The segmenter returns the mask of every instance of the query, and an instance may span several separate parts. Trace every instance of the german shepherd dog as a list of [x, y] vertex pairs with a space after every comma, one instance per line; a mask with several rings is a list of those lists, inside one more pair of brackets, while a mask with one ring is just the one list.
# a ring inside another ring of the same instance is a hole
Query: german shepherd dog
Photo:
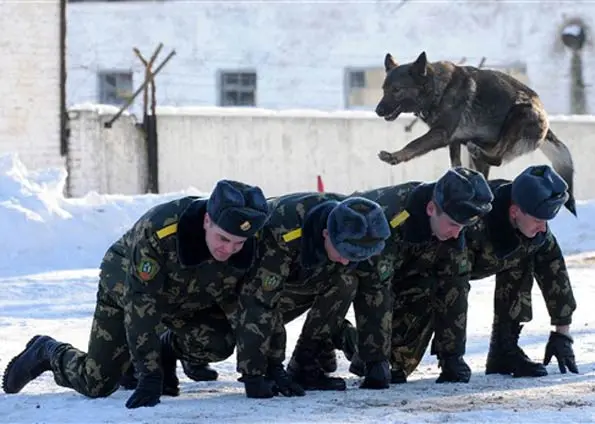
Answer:
[[574, 167], [570, 151], [555, 135], [549, 127], [548, 116], [538, 95], [528, 87], [509, 75], [493, 70], [479, 69], [472, 66], [458, 66], [450, 62], [442, 61], [429, 63], [423, 51], [414, 62], [400, 65], [395, 62], [391, 54], [387, 54], [384, 62], [386, 75], [383, 85], [383, 96], [376, 108], [376, 114], [388, 121], [394, 121], [402, 112], [413, 113], [430, 127], [428, 132], [395, 152], [380, 151], [379, 159], [393, 165], [405, 162], [442, 147], [449, 147], [451, 166], [461, 166], [461, 144], [466, 145], [469, 155], [470, 167], [482, 173], [488, 179], [490, 166], [499, 166], [539, 148], [552, 163], [553, 167], [568, 184], [570, 197], [565, 206], [576, 217], [576, 209], [573, 188]]

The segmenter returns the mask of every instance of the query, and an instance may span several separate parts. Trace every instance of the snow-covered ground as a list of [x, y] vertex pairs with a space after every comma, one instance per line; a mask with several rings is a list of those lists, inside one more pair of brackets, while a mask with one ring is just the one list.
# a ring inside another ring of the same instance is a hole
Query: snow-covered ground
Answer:
[[[156, 408], [127, 409], [123, 406], [130, 392], [118, 391], [109, 398], [92, 400], [56, 385], [48, 372], [15, 395], [0, 394], [0, 423], [159, 423], [170, 424], [193, 423], [316, 423], [529, 422], [595, 422], [595, 317], [590, 310], [595, 297], [595, 221], [595, 201], [579, 203], [577, 220], [564, 210], [552, 224], [568, 260], [578, 306], [572, 326], [580, 375], [560, 375], [555, 360], [548, 368], [550, 375], [539, 379], [513, 379], [508, 377], [483, 375], [492, 315], [493, 277], [473, 283], [470, 301], [467, 359], [475, 373], [468, 385], [438, 385], [433, 382], [438, 375], [435, 358], [427, 356], [408, 384], [381, 391], [358, 390], [359, 379], [347, 372], [347, 363], [342, 356], [337, 374], [348, 379], [348, 390], [344, 392], [310, 392], [302, 398], [247, 399], [237, 377], [234, 358], [213, 365], [221, 374], [218, 382], [196, 383], [187, 379], [179, 367], [182, 395], [176, 398], [164, 397]], [[121, 196], [91, 194], [80, 199], [66, 199], [61, 195], [65, 174], [57, 169], [29, 174], [15, 155], [0, 157], [0, 297], [0, 369], [22, 349], [29, 338], [36, 334], [48, 334], [84, 349], [87, 343], [95, 297], [99, 263], [106, 248], [151, 205], [183, 195], [201, 193], [196, 189], [163, 195]], [[525, 351], [536, 360], [542, 358], [549, 330], [549, 322], [541, 294], [534, 288], [534, 320], [524, 328], [521, 339]], [[288, 354], [292, 350], [303, 320], [299, 319], [288, 326]]]

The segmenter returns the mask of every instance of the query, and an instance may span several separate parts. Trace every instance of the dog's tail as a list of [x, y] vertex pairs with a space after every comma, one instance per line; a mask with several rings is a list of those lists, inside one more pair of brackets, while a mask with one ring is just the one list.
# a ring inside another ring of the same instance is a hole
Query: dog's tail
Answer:
[[565, 180], [569, 188], [569, 198], [565, 205], [565, 206], [573, 215], [577, 216], [576, 207], [573, 189], [574, 167], [570, 151], [564, 143], [558, 139], [551, 129], [549, 129], [546, 135], [544, 142], [540, 148], [541, 150], [552, 163], [554, 170], [559, 173], [561, 177]]

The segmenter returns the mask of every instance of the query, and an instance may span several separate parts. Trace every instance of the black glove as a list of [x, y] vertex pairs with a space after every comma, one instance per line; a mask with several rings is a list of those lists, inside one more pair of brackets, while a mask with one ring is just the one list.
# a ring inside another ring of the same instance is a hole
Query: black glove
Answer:
[[275, 396], [273, 389], [273, 382], [260, 375], [244, 375], [238, 380], [244, 383], [246, 395], [249, 398], [271, 398]]
[[448, 357], [439, 360], [439, 367], [443, 369], [435, 383], [453, 382], [457, 382], [468, 383], [471, 376], [471, 370], [462, 357], [463, 356], [454, 356]]
[[562, 374], [566, 374], [566, 368], [573, 373], [578, 373], [578, 369], [575, 360], [574, 352], [572, 347], [573, 339], [569, 336], [558, 332], [552, 331], [549, 338], [546, 346], [543, 364], [547, 366], [550, 362], [553, 356], [555, 356], [558, 362], [559, 369]]
[[367, 362], [365, 369], [365, 378], [359, 387], [365, 389], [384, 389], [389, 388], [391, 379], [390, 364], [385, 360], [381, 361]]
[[152, 407], [160, 403], [160, 397], [162, 394], [162, 389], [163, 383], [161, 372], [144, 375], [140, 375], [137, 386], [133, 393], [126, 402], [125, 406], [130, 409], [141, 407]]
[[305, 396], [305, 390], [298, 384], [292, 381], [292, 379], [286, 371], [282, 364], [274, 363], [269, 365], [267, 375], [268, 378], [274, 382], [273, 391], [287, 397], [298, 396]]

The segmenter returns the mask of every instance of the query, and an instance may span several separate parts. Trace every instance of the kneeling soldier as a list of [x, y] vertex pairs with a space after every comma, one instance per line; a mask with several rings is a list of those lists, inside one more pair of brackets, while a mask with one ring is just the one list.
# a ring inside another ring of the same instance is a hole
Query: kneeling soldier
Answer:
[[[5, 393], [16, 393], [45, 371], [52, 371], [57, 384], [93, 398], [108, 396], [118, 389], [121, 376], [129, 367], [131, 361], [139, 376], [137, 387], [126, 403], [128, 408], [157, 405], [162, 394], [177, 395], [176, 359], [184, 359], [203, 364], [223, 360], [233, 354], [236, 339], [234, 333], [238, 286], [250, 270], [256, 256], [255, 234], [268, 219], [268, 205], [260, 188], [224, 179], [218, 183], [209, 199], [186, 197], [159, 205], [149, 210], [117, 241], [108, 249], [101, 264], [97, 300], [87, 353], [45, 335], [33, 337], [22, 352], [10, 361], [5, 371], [2, 386]], [[163, 323], [168, 330], [161, 335]]]

